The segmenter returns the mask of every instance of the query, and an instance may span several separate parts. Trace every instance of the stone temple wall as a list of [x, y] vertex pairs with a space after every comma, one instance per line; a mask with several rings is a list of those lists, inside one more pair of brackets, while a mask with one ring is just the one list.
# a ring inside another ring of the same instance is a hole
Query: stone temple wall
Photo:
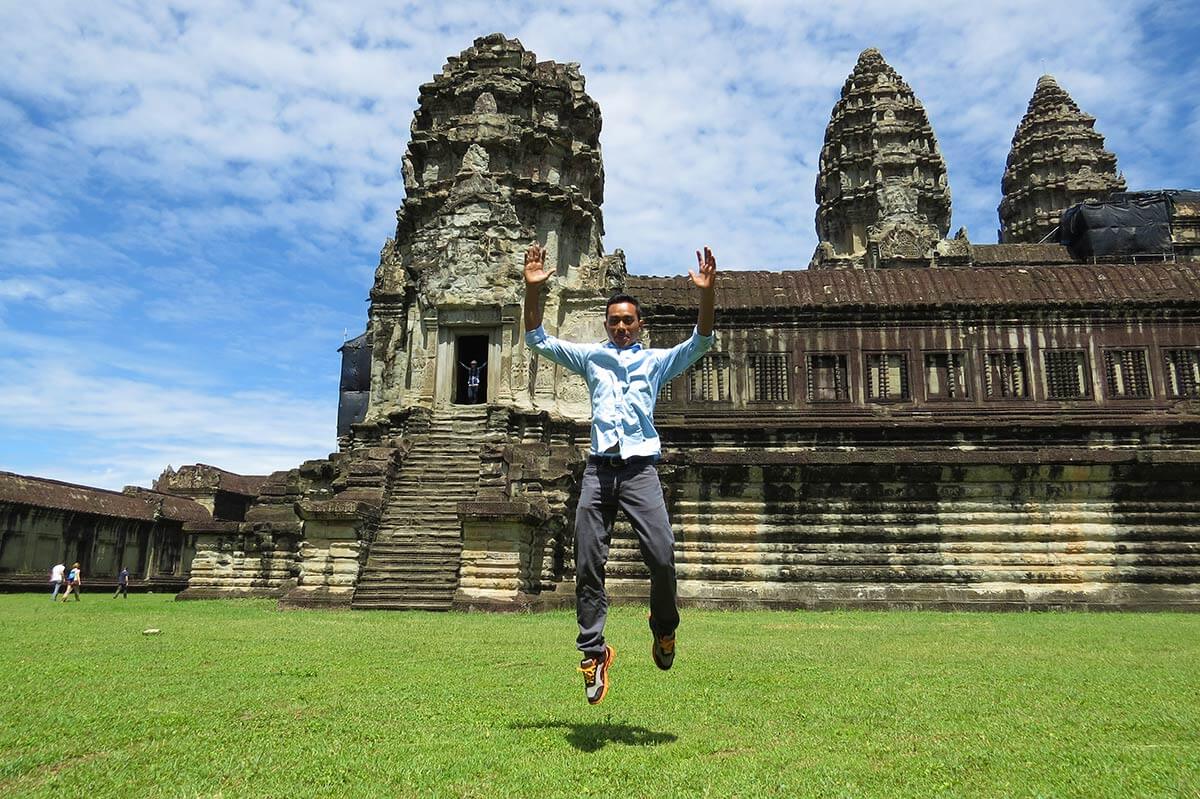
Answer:
[[[1190, 491], [1200, 473], [1193, 456], [1142, 457], [1130, 452], [1086, 456], [1040, 452], [883, 452], [870, 450], [850, 453], [796, 452], [728, 452], [675, 456], [663, 470], [675, 528], [680, 597], [689, 604], [719, 607], [912, 607], [1018, 609], [1062, 607], [1192, 609], [1200, 606], [1196, 585], [1200, 576], [1200, 506]], [[610, 591], [625, 598], [646, 598], [646, 584], [632, 531], [618, 530], [610, 556]]]
[[[810, 271], [724, 273], [718, 277], [718, 347], [662, 392], [656, 419], [665, 444], [661, 473], [676, 529], [681, 596], [688, 603], [732, 607], [834, 606], [1196, 608], [1200, 597], [1200, 507], [1193, 496], [1200, 468], [1200, 268], [1186, 264], [1073, 265], [1059, 245], [971, 245], [964, 232], [947, 241], [951, 196], [930, 123], [912, 91], [873, 49], [862, 54], [831, 117], [818, 184], [820, 246]], [[546, 329], [571, 341], [601, 341], [604, 300], [615, 288], [627, 288], [644, 302], [651, 346], [670, 345], [691, 330], [696, 299], [685, 278], [630, 277], [620, 251], [604, 256], [599, 112], [576, 65], [539, 62], [516, 41], [494, 34], [479, 39], [422, 88], [403, 168], [406, 198], [377, 270], [368, 322], [372, 355], [369, 410], [330, 458], [268, 477], [242, 522], [196, 522], [197, 550], [189, 596], [273, 595], [292, 605], [519, 609], [569, 604], [573, 597], [573, 509], [588, 444], [588, 400], [583, 381], [525, 350], [521, 317], [523, 252], [532, 241], [546, 245], [553, 274], [545, 299]], [[612, 542], [609, 585], [616, 601], [644, 598], [646, 587], [632, 533], [620, 524]], [[483, 404], [463, 405], [459, 365], [468, 356], [488, 361]]]
[[[698, 416], [683, 424], [663, 420], [664, 460], [658, 465], [675, 532], [680, 598], [686, 605], [734, 608], [917, 607], [951, 609], [1200, 609], [1200, 505], [1192, 488], [1200, 477], [1200, 423], [1191, 422], [1062, 431], [1049, 424], [1016, 430], [1002, 424], [967, 433], [928, 425], [898, 430], [889, 425], [793, 425], [764, 419]], [[493, 450], [505, 458], [504, 502], [463, 504], [468, 546], [456, 606], [466, 608], [510, 609], [569, 604], [572, 590], [571, 521], [587, 428], [575, 429], [572, 447], [510, 443]], [[622, 518], [614, 531], [607, 581], [614, 602], [646, 601], [648, 585], [634, 533]]]

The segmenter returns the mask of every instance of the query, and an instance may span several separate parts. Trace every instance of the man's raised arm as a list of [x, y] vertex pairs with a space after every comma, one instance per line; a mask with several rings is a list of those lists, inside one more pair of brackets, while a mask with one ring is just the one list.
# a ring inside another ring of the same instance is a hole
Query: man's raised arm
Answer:
[[541, 294], [543, 285], [550, 276], [545, 269], [545, 248], [534, 243], [526, 250], [524, 268], [525, 291], [524, 308], [524, 323], [526, 332], [534, 330], [541, 326], [543, 321], [543, 314]]
[[[699, 334], [703, 336], [708, 336], [712, 334], [715, 320], [715, 291], [716, 259], [708, 246], [703, 249], [703, 257], [700, 251], [696, 251], [698, 266], [698, 271], [689, 270], [689, 274], [693, 283], [700, 289], [700, 294], [697, 326]], [[527, 309], [528, 307], [528, 288], [527, 290]]]

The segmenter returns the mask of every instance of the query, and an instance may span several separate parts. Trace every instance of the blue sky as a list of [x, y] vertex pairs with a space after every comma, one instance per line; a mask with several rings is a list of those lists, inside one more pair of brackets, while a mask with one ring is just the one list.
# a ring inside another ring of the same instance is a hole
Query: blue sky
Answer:
[[287, 468], [334, 449], [339, 344], [363, 329], [373, 270], [404, 194], [399, 169], [419, 88], [477, 36], [499, 31], [518, 38], [541, 59], [579, 62], [604, 116], [606, 250], [624, 249], [636, 274], [682, 274], [696, 246], [711, 243], [725, 268], [803, 268], [813, 252], [816, 163], [831, 108], [861, 49], [876, 46], [923, 100], [948, 165], [956, 228], [965, 225], [975, 243], [995, 242], [1003, 160], [1039, 75], [1048, 71], [1095, 118], [1131, 188], [1200, 187], [1200, 71], [1197, 3], [1092, 2], [730, 2], [654, 4], [605, 0], [583, 3], [266, 3], [199, 0], [195, 2], [7, 3], [0, 6], [0, 399], [0, 469], [107, 487], [148, 483], [168, 464], [204, 462], [249, 474]]

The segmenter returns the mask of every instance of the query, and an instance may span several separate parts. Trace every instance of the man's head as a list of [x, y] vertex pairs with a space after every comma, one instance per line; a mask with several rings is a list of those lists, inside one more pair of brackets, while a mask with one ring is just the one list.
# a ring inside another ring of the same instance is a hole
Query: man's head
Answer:
[[469, 362], [471, 367], [473, 367], [477, 365], [477, 361], [476, 360], [472, 360]]
[[619, 348], [625, 348], [636, 342], [644, 324], [640, 314], [640, 305], [636, 298], [623, 293], [618, 293], [609, 298], [606, 308], [605, 328], [611, 342]]

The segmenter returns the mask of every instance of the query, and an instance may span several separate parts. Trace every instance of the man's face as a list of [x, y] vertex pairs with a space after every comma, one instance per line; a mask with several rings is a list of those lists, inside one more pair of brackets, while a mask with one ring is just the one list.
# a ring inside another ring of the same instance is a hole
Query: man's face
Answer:
[[608, 305], [605, 327], [611, 342], [618, 348], [625, 348], [636, 342], [642, 328], [642, 323], [636, 306], [629, 302], [621, 302]]

